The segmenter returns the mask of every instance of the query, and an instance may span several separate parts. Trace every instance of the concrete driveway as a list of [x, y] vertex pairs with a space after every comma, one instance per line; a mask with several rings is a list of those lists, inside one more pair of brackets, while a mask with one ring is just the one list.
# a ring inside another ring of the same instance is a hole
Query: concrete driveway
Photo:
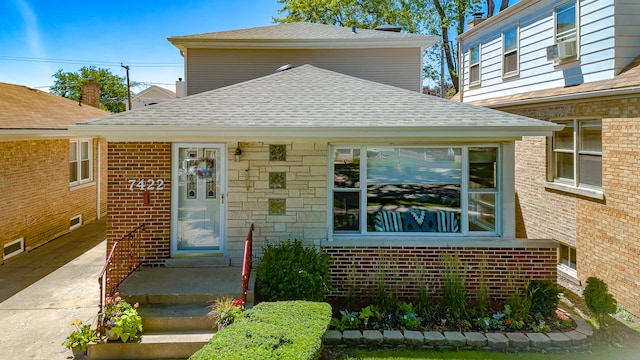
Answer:
[[29, 252], [8, 260], [0, 266], [0, 359], [72, 359], [72, 352], [61, 345], [66, 336], [73, 330], [71, 324], [75, 318], [95, 327], [97, 320], [99, 290], [97, 278], [105, 260], [106, 248], [104, 219], [85, 226]]

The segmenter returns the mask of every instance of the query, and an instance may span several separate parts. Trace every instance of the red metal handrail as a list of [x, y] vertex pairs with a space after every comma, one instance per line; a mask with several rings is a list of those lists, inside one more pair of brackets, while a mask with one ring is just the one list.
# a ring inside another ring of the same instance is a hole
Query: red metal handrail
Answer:
[[252, 266], [252, 240], [254, 228], [254, 224], [251, 224], [247, 238], [245, 242], [244, 258], [243, 262], [242, 275], [242, 291], [243, 309], [246, 309], [247, 297], [248, 288], [249, 282]]
[[102, 325], [102, 321], [106, 295], [111, 296], [115, 294], [120, 284], [141, 265], [142, 261], [140, 254], [141, 234], [145, 229], [145, 225], [143, 223], [118, 240], [114, 242], [98, 279], [100, 287], [100, 297], [98, 319], [98, 331], [101, 331]]

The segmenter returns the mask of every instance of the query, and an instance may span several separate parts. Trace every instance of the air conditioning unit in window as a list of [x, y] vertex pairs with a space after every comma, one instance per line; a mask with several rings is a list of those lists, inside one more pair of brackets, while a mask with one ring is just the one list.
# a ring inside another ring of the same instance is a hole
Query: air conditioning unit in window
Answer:
[[546, 48], [547, 57], [547, 61], [554, 61], [567, 58], [575, 57], [577, 54], [577, 44], [575, 40], [571, 40], [567, 41], [560, 41], [557, 43]]

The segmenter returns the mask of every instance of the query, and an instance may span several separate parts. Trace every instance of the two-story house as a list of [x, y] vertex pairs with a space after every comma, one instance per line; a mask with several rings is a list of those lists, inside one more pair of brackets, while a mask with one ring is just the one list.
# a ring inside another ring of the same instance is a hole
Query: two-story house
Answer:
[[590, 275], [602, 278], [622, 306], [636, 314], [640, 314], [640, 225], [640, 180], [638, 176], [640, 169], [640, 10], [637, 2], [625, 0], [523, 0], [492, 18], [472, 20], [470, 28], [459, 37], [462, 72], [459, 99], [463, 102], [554, 122], [565, 127], [549, 137], [526, 137], [516, 143], [517, 236], [551, 238], [559, 241], [558, 262], [559, 274], [581, 285]]
[[509, 275], [533, 279], [556, 279], [556, 242], [545, 239], [517, 239], [515, 227], [515, 141], [525, 136], [549, 136], [561, 126], [547, 122], [421, 94], [422, 51], [437, 40], [430, 36], [302, 23], [170, 38], [185, 57], [186, 97], [78, 124], [73, 131], [105, 137], [108, 142], [108, 246], [144, 222], [141, 253], [145, 265], [162, 266], [177, 258], [220, 257], [237, 266], [242, 262], [245, 238], [252, 223], [257, 253], [266, 240], [297, 239], [315, 243], [333, 258], [332, 273], [337, 296], [346, 296], [351, 289], [362, 297], [376, 290], [381, 280], [406, 298], [429, 282], [436, 292], [442, 282], [442, 254], [458, 255], [467, 273], [470, 293], [478, 291], [480, 277], [490, 282], [493, 297], [506, 297]]
[[25, 251], [31, 250], [79, 227], [106, 215], [106, 142], [95, 136], [78, 136], [68, 128], [76, 122], [105, 116], [110, 113], [99, 109], [99, 91], [97, 83], [90, 81], [85, 83], [82, 105], [75, 101], [23, 86], [0, 83], [0, 180], [0, 230], [0, 243], [3, 251], [0, 255], [0, 263]]

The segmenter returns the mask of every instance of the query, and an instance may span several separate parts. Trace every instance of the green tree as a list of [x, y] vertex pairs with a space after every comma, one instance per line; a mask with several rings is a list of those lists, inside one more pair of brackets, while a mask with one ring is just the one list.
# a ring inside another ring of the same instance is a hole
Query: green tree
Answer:
[[91, 77], [100, 84], [100, 107], [105, 110], [115, 113], [125, 111], [126, 107], [127, 93], [126, 78], [112, 74], [110, 70], [93, 66], [86, 66], [81, 68], [76, 72], [64, 72], [60, 69], [52, 76], [56, 79], [53, 86], [49, 88], [50, 93], [67, 98], [79, 101], [82, 94], [82, 83]]
[[428, 60], [425, 69], [425, 76], [432, 79], [437, 79], [440, 73], [439, 65], [443, 52], [448, 76], [457, 93], [458, 90], [458, 62], [457, 47], [453, 43], [455, 36], [461, 34], [464, 30], [465, 20], [472, 14], [480, 9], [482, 0], [346, 0], [342, 1], [330, 0], [278, 0], [284, 7], [277, 12], [285, 16], [272, 18], [278, 23], [299, 22], [311, 22], [348, 27], [354, 25], [358, 27], [372, 29], [380, 25], [389, 24], [399, 26], [405, 31], [412, 33], [417, 33], [440, 36], [442, 40], [441, 45], [432, 47], [426, 53]]

